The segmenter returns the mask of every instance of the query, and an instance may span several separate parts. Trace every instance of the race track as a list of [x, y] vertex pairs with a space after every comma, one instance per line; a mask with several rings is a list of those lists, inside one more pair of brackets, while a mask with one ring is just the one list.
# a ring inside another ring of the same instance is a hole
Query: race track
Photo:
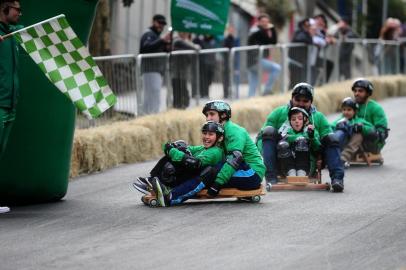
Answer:
[[[353, 167], [346, 171], [345, 192], [341, 194], [322, 191], [314, 192], [286, 192], [268, 193], [259, 204], [227, 202], [189, 203], [183, 206], [168, 208], [148, 208], [140, 202], [140, 194], [129, 189], [129, 184], [136, 175], [145, 176], [155, 161], [123, 166], [101, 173], [80, 177], [71, 182], [67, 196], [59, 203], [14, 207], [10, 213], [0, 215], [0, 270], [44, 269], [232, 269], [406, 269], [406, 141], [406, 97], [384, 100], [382, 104], [387, 113], [391, 130], [388, 142], [383, 152], [385, 163], [382, 167]], [[329, 181], [328, 172], [324, 171], [323, 181]]]

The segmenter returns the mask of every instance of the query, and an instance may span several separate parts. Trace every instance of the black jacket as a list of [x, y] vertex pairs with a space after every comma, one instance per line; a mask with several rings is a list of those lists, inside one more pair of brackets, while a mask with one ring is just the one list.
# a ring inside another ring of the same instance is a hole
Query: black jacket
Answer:
[[[258, 27], [258, 30], [249, 35], [248, 41], [248, 45], [267, 45], [276, 44], [277, 42], [277, 33], [274, 27], [270, 27], [271, 33], [271, 37], [269, 37], [266, 29], [261, 29], [263, 28]], [[249, 67], [254, 65], [257, 64], [258, 60], [258, 52], [256, 51], [248, 51], [248, 65]], [[269, 50], [265, 50], [264, 53], [263, 57], [268, 59], [269, 54]]]
[[[140, 54], [159, 53], [168, 52], [168, 45], [165, 41], [160, 38], [160, 33], [156, 32], [156, 30], [152, 27], [151, 27], [145, 31], [142, 36], [140, 42]], [[147, 57], [142, 60], [142, 72], [158, 72], [163, 73], [165, 70], [165, 59], [167, 59], [163, 57], [153, 58], [147, 58]]]

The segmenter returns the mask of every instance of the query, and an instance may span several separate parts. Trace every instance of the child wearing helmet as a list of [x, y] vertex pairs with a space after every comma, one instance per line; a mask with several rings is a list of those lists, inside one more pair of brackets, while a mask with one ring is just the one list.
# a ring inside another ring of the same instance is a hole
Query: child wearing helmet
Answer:
[[224, 158], [224, 153], [221, 146], [224, 136], [224, 129], [222, 125], [212, 121], [207, 121], [202, 127], [202, 145], [189, 146], [183, 141], [168, 142], [163, 145], [163, 150], [165, 154], [152, 170], [149, 177], [137, 177], [136, 181], [133, 183], [133, 187], [144, 194], [150, 194], [151, 190], [154, 191], [161, 206], [168, 206], [181, 203], [192, 197], [202, 189], [211, 184], [217, 171], [213, 166], [219, 164]]
[[265, 169], [260, 153], [255, 145], [246, 129], [234, 123], [230, 120], [231, 116], [231, 108], [229, 104], [221, 100], [214, 100], [206, 103], [202, 111], [208, 121], [211, 120], [224, 125], [225, 134], [224, 141], [224, 151], [226, 154], [226, 160], [219, 171], [213, 184], [208, 189], [207, 195], [215, 197], [223, 187], [232, 188], [236, 188], [242, 190], [252, 190], [257, 189], [261, 186], [262, 178], [264, 177]]
[[[311, 158], [316, 152], [320, 150], [321, 145], [319, 135], [318, 133], [308, 121], [309, 117], [308, 113], [303, 109], [298, 107], [294, 107], [289, 110], [288, 117], [289, 123], [281, 133], [281, 139], [277, 146], [277, 155], [284, 175], [291, 176], [308, 176], [310, 172], [314, 170], [315, 167], [313, 162], [311, 167]], [[312, 158], [312, 161], [316, 160]]]
[[357, 116], [358, 105], [352, 97], [347, 97], [343, 99], [341, 104], [342, 114], [335, 120], [330, 124], [335, 132], [340, 138], [341, 148], [342, 150], [341, 155], [341, 159], [345, 166], [348, 167], [350, 162], [361, 147], [363, 141], [363, 137], [367, 136], [372, 133], [375, 133], [375, 129], [372, 124], [365, 120]]
[[310, 84], [302, 82], [295, 85], [292, 92], [292, 96], [290, 101], [287, 105], [283, 105], [276, 108], [269, 114], [262, 128], [258, 134], [256, 144], [262, 155], [266, 169], [265, 177], [267, 182], [267, 189], [270, 191], [271, 185], [278, 182], [277, 145], [280, 138], [279, 134], [280, 130], [284, 126], [289, 126], [288, 116], [289, 110], [293, 107], [299, 107], [305, 109], [309, 116], [309, 121], [318, 132], [320, 136], [320, 140], [322, 145], [321, 152], [324, 161], [328, 168], [331, 181], [331, 185], [334, 192], [342, 192], [344, 188], [344, 168], [340, 158], [340, 153], [339, 142], [334, 133], [327, 119], [324, 114], [317, 110], [313, 104], [314, 89]]

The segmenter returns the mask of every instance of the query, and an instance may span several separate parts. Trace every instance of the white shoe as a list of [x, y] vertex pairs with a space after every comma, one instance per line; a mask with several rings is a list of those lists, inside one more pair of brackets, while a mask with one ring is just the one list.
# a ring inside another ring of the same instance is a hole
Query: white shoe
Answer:
[[295, 169], [291, 169], [287, 172], [287, 176], [296, 176], [296, 170]]
[[10, 208], [8, 207], [0, 207], [0, 213], [6, 213], [10, 211]]
[[299, 176], [303, 177], [307, 175], [306, 172], [307, 171], [302, 170], [298, 169], [300, 170], [297, 170], [297, 176]]

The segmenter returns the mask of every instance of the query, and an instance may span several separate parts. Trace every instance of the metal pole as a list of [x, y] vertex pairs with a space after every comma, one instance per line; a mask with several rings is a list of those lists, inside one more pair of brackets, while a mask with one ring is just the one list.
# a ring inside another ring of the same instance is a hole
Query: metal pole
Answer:
[[195, 97], [196, 101], [196, 105], [201, 105], [199, 104], [200, 98], [200, 55], [199, 51], [201, 50], [196, 50], [196, 69], [195, 79], [196, 95]]
[[368, 14], [367, 0], [362, 0], [362, 11], [363, 19], [362, 28], [361, 32], [362, 38], [366, 38], [367, 26], [367, 12]]
[[358, 32], [358, 0], [353, 0], [353, 4], [352, 17], [352, 29], [355, 31], [353, 32]]
[[129, 53], [130, 43], [130, 7], [127, 7], [126, 10], [126, 42], [125, 49], [126, 53]]
[[143, 107], [144, 101], [143, 86], [142, 73], [141, 69], [142, 63], [142, 54], [139, 54], [136, 58], [136, 84], [137, 90], [136, 88], [137, 106], [137, 115], [139, 116], [143, 115]]
[[281, 53], [281, 65], [282, 69], [281, 71], [282, 75], [281, 82], [281, 93], [287, 92], [286, 91], [288, 87], [286, 77], [288, 73], [287, 68], [287, 58], [288, 56], [287, 51], [286, 44], [282, 44], [280, 47]]
[[312, 83], [311, 80], [312, 76], [311, 67], [311, 56], [312, 46], [314, 45], [307, 45], [307, 55], [306, 72], [306, 79], [307, 83], [311, 84]]
[[382, 26], [384, 25], [387, 17], [388, 11], [388, 0], [383, 0], [382, 16]]
[[264, 53], [264, 49], [263, 46], [261, 46], [259, 47], [258, 64], [258, 84], [256, 90], [256, 96], [260, 96], [263, 93], [262, 88], [262, 68], [261, 61], [263, 57]]
[[228, 63], [224, 63], [227, 64], [229, 67], [229, 74], [227, 74], [228, 76], [228, 93], [230, 100], [233, 100], [235, 96], [236, 92], [235, 90], [234, 92], [234, 74], [235, 70], [234, 69], [235, 56], [235, 52], [232, 47], [227, 54], [229, 54], [228, 61], [229, 59]]

